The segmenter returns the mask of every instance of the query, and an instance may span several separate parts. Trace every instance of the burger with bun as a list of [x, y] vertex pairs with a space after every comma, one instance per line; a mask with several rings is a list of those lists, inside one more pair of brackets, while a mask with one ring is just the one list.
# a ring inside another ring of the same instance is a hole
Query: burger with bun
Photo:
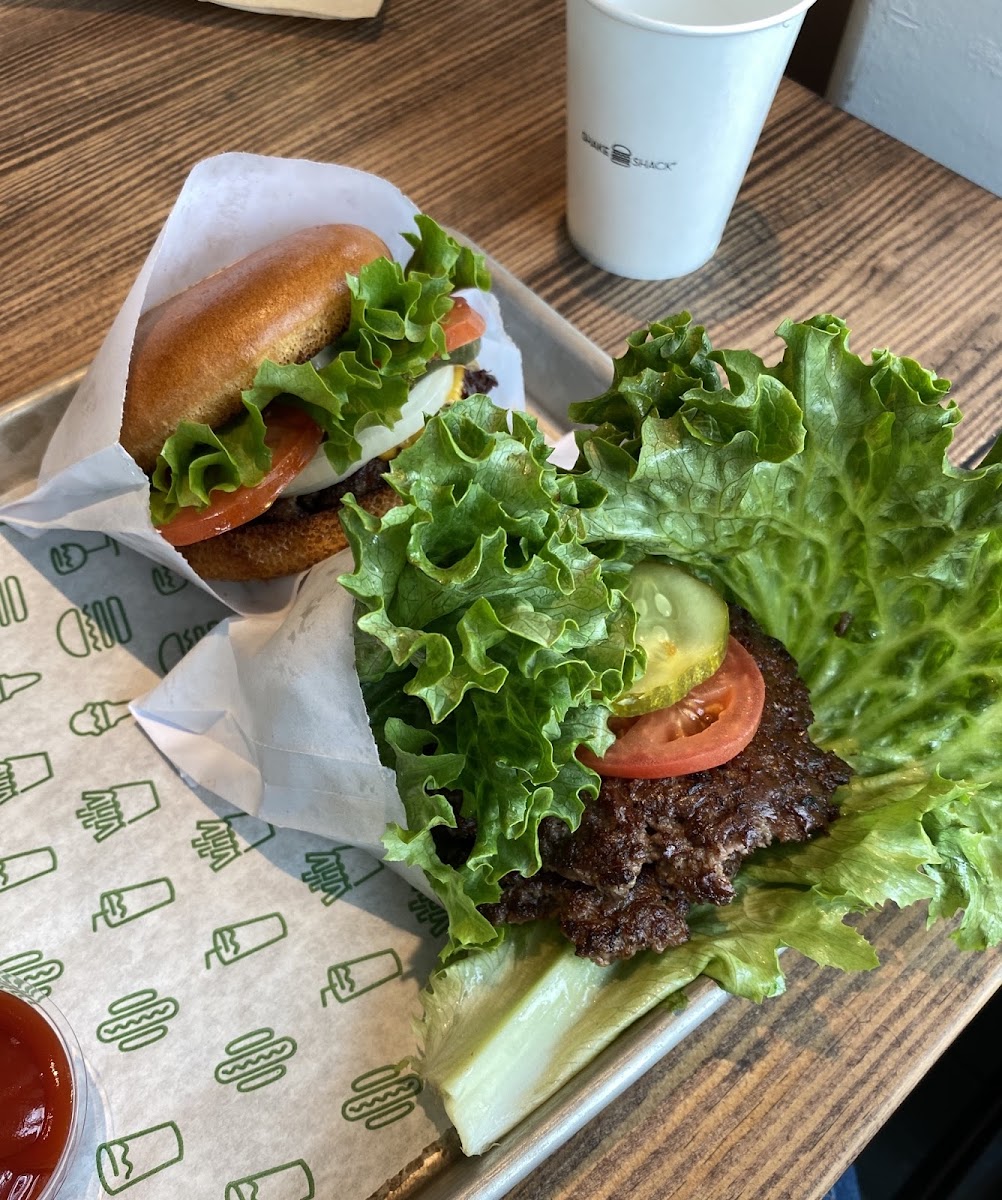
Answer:
[[382, 474], [396, 447], [419, 431], [427, 415], [469, 390], [484, 390], [494, 382], [485, 372], [465, 373], [486, 322], [455, 290], [490, 286], [482, 258], [456, 242], [428, 217], [418, 215], [416, 233], [405, 235], [414, 250], [405, 266], [394, 261], [380, 237], [357, 225], [333, 224], [300, 229], [244, 257], [146, 311], [139, 320], [133, 345], [120, 437], [121, 444], [150, 478], [152, 523], [203, 578], [237, 580], [270, 579], [303, 571], [347, 545], [338, 514], [342, 494], [350, 490], [368, 511], [383, 515], [396, 501]]

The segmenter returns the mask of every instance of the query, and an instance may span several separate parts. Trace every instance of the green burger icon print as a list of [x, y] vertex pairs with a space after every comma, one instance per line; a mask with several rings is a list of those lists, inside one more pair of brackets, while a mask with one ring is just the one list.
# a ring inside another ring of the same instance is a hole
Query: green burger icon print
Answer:
[[63, 612], [56, 622], [56, 636], [58, 644], [69, 656], [77, 658], [87, 658], [93, 653], [105, 651], [119, 644], [124, 645], [131, 641], [132, 629], [124, 605], [119, 597], [113, 595], [105, 598], [91, 601]]
[[111, 537], [106, 535], [99, 541], [88, 546], [80, 542], [63, 542], [50, 548], [50, 561], [56, 573], [63, 576], [74, 573], [85, 566], [90, 556], [101, 551], [111, 550], [114, 556], [118, 556], [120, 552], [118, 544]]

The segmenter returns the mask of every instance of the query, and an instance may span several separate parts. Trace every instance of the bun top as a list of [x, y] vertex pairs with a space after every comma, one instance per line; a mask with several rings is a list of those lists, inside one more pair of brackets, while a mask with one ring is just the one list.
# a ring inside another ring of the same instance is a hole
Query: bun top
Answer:
[[217, 426], [241, 410], [240, 391], [250, 387], [260, 364], [265, 358], [282, 364], [307, 361], [348, 326], [351, 296], [345, 279], [371, 260], [390, 254], [384, 242], [371, 231], [355, 225], [326, 225], [299, 230], [218, 271], [144, 313], [138, 322], [129, 371], [120, 441], [142, 469], [151, 472], [162, 446], [183, 419]]

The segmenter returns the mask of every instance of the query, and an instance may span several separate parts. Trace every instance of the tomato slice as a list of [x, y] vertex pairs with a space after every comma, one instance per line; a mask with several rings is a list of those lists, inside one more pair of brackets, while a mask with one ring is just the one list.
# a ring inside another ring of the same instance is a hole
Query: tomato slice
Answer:
[[265, 442], [272, 454], [272, 466], [260, 483], [252, 487], [240, 487], [231, 492], [213, 491], [206, 508], [184, 508], [158, 530], [173, 546], [185, 546], [214, 536], [251, 521], [269, 507], [287, 485], [312, 459], [324, 436], [322, 429], [303, 410], [284, 404], [272, 402], [262, 412], [266, 427]]
[[442, 320], [447, 352], [451, 352], [481, 337], [486, 329], [486, 321], [463, 297], [455, 297], [453, 306]]
[[580, 760], [602, 775], [623, 778], [666, 778], [709, 769], [729, 761], [750, 743], [760, 723], [765, 697], [765, 684], [754, 658], [732, 636], [722, 665], [714, 675], [691, 690], [684, 699], [669, 707], [636, 717], [610, 718], [609, 725], [618, 738], [601, 759], [583, 747], [579, 752]]

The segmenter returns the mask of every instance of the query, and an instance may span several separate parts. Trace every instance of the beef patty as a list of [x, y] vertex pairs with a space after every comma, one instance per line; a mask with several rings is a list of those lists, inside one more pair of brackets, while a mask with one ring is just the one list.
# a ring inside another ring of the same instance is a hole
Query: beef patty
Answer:
[[[829, 801], [836, 788], [849, 780], [852, 771], [840, 758], [813, 745], [806, 732], [813, 719], [808, 692], [797, 674], [795, 662], [779, 642], [766, 636], [745, 611], [731, 608], [731, 631], [755, 658], [766, 683], [766, 701], [759, 730], [747, 748], [723, 766], [664, 780], [603, 779], [599, 797], [588, 805], [574, 833], [557, 817], [546, 818], [540, 825], [541, 871], [529, 879], [513, 874], [502, 880], [502, 898], [480, 910], [495, 924], [554, 918], [580, 954], [604, 965], [649, 948], [659, 952], [688, 940], [687, 912], [694, 903], [726, 904], [734, 897], [733, 878], [745, 857], [773, 841], [801, 842], [824, 830], [837, 813]], [[436, 831], [442, 857], [454, 862], [468, 855], [476, 828], [464, 818], [455, 831]]]

